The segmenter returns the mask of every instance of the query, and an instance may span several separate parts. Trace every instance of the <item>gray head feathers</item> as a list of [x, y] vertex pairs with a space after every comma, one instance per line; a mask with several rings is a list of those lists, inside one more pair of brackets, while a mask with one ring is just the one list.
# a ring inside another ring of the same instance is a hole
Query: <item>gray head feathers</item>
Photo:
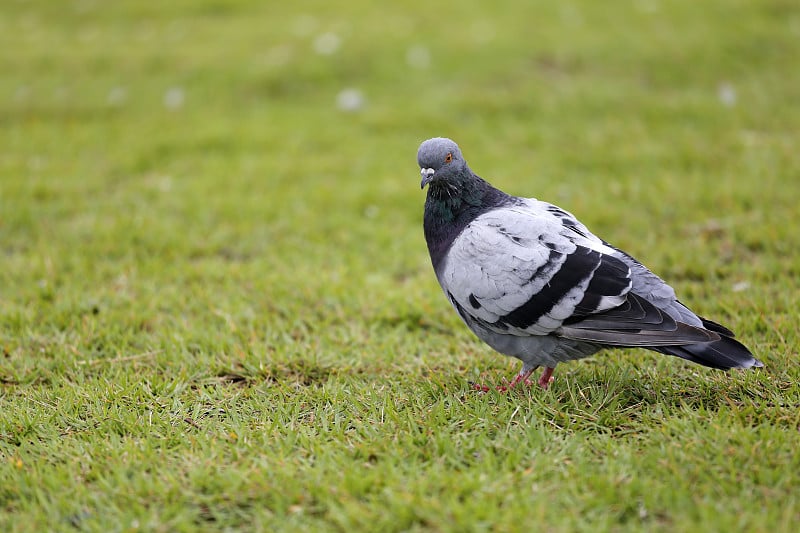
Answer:
[[462, 174], [469, 170], [457, 144], [449, 138], [438, 137], [424, 141], [419, 148], [417, 157], [422, 179], [420, 187], [424, 188], [429, 182], [446, 180], [450, 176]]
[[452, 160], [463, 160], [463, 157], [457, 144], [450, 139], [442, 137], [437, 137], [426, 140], [420, 145], [417, 156], [418, 163], [421, 168], [432, 168], [436, 171], [444, 165], [448, 154], [451, 154]]

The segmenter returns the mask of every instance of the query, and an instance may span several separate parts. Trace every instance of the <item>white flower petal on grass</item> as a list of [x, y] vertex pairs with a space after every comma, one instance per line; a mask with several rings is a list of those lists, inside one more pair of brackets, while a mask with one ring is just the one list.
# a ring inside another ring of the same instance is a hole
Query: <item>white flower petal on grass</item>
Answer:
[[162, 175], [164, 176], [160, 176], [156, 179], [155, 186], [160, 192], [166, 193], [171, 191], [173, 187], [173, 181], [171, 176], [167, 175]]
[[108, 94], [106, 98], [108, 105], [114, 106], [118, 106], [123, 104], [127, 98], [127, 91], [124, 87], [116, 86], [111, 89]]
[[341, 38], [336, 34], [331, 32], [327, 32], [320, 35], [314, 40], [313, 47], [316, 52], [321, 55], [331, 55], [337, 51], [341, 43]]
[[732, 291], [735, 292], [742, 292], [750, 288], [750, 283], [746, 281], [736, 282], [732, 287]]
[[366, 102], [362, 92], [355, 88], [346, 88], [337, 95], [337, 106], [340, 110], [348, 112], [353, 112], [361, 110]]
[[185, 99], [185, 95], [183, 89], [179, 87], [172, 87], [167, 90], [164, 95], [163, 102], [165, 107], [170, 110], [176, 110], [182, 107], [184, 103]]
[[718, 97], [721, 103], [727, 107], [731, 107], [735, 105], [737, 101], [737, 94], [735, 88], [729, 83], [721, 83], [718, 88]]
[[364, 210], [364, 216], [369, 219], [373, 219], [377, 217], [380, 211], [379, 207], [371, 204], [371, 205], [366, 206]]
[[406, 54], [406, 61], [409, 66], [419, 69], [425, 69], [429, 67], [431, 62], [431, 55], [428, 47], [417, 45], [409, 48]]

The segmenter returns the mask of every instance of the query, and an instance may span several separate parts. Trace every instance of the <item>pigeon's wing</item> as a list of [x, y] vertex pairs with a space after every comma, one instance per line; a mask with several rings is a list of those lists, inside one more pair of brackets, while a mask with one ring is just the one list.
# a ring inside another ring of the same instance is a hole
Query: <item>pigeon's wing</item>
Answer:
[[[570, 231], [600, 247], [607, 253], [620, 260], [630, 268], [631, 292], [643, 298], [665, 312], [678, 321], [694, 326], [708, 328], [704, 325], [704, 320], [678, 301], [674, 289], [668, 284], [633, 257], [622, 250], [614, 247], [596, 236], [571, 213], [557, 206], [544, 202], [538, 202], [541, 208], [560, 220], [563, 226]], [[528, 200], [529, 203], [537, 200]]]
[[659, 308], [631, 292], [632, 283], [630, 267], [613, 255], [614, 249], [607, 246], [581, 226], [584, 231], [575, 232], [541, 202], [525, 201], [519, 204], [490, 211], [474, 219], [454, 241], [438, 276], [441, 284], [456, 309], [467, 323], [473, 322], [496, 332], [523, 336], [553, 334], [574, 339], [624, 346], [652, 346], [702, 342], [718, 338], [715, 334], [677, 322]]

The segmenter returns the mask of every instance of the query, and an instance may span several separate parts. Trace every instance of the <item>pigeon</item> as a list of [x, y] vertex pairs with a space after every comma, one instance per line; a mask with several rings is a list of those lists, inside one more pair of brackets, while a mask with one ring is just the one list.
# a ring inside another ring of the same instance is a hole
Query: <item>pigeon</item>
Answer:
[[499, 190], [471, 171], [456, 142], [442, 137], [426, 140], [420, 145], [417, 157], [421, 175], [421, 189], [428, 187], [423, 219], [424, 233], [433, 268], [442, 290], [467, 327], [497, 352], [520, 359], [523, 367], [503, 390], [511, 389], [522, 382], [531, 385], [530, 376], [537, 367], [545, 367], [537, 383], [544, 389], [553, 381], [552, 374], [558, 363], [584, 358], [606, 347], [638, 347], [674, 356], [715, 369], [747, 368], [763, 366], [728, 328], [696, 314], [678, 300], [673, 288], [630, 255], [594, 235], [572, 213], [544, 201], [513, 196]]

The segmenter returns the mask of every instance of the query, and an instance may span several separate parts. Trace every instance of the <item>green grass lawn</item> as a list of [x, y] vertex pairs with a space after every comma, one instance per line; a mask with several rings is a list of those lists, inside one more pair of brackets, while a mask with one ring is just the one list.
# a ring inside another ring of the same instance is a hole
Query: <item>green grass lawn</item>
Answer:
[[[460, 2], [444, 7], [425, 2], [95, 1], [8, 0], [0, 3], [0, 531], [372, 530], [499, 531], [796, 531], [800, 522], [800, 224], [800, 9], [793, 0], [656, 1]], [[675, 286], [685, 304], [733, 329], [766, 365], [760, 371], [721, 373], [641, 350], [603, 352], [588, 360], [559, 366], [551, 389], [478, 394], [468, 382], [499, 383], [517, 371], [517, 363], [491, 352], [462, 325], [437, 286], [423, 238], [416, 149], [422, 140], [439, 134], [456, 139], [475, 171], [510, 193], [549, 200], [577, 214], [595, 232], [636, 256]]]

